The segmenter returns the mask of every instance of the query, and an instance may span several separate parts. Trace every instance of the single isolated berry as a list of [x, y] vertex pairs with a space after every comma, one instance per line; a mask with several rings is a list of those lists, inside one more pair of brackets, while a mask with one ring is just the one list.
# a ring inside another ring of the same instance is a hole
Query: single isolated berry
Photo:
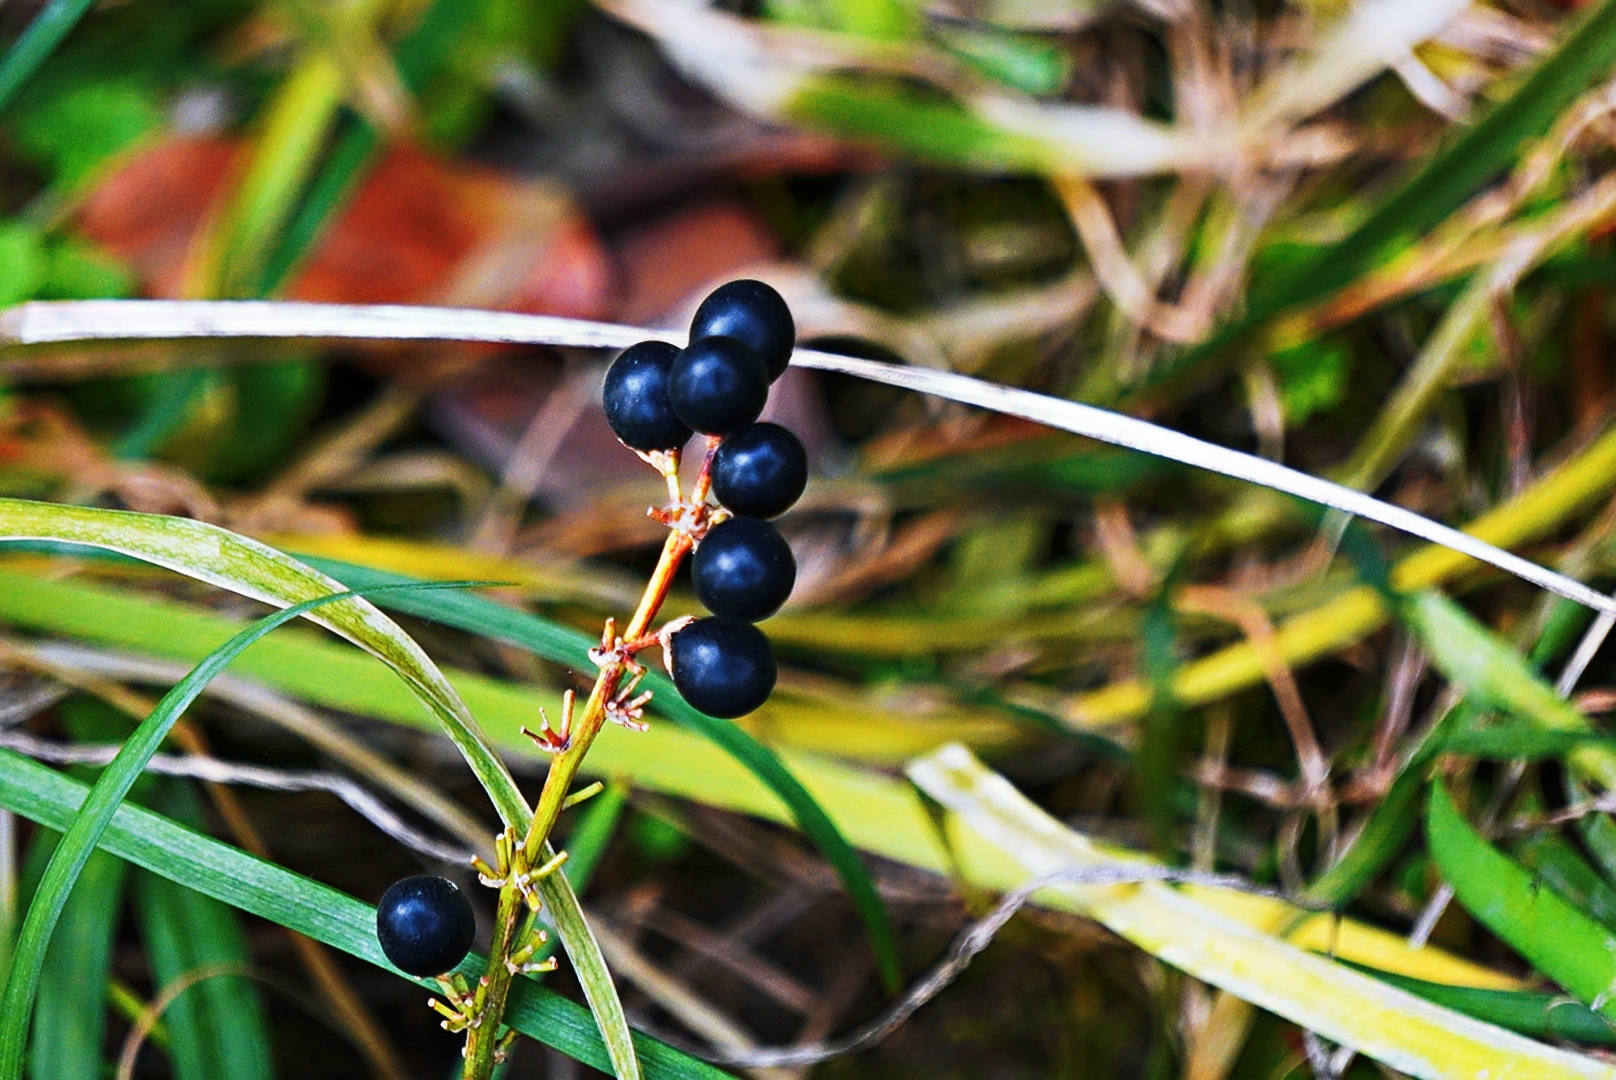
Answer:
[[698, 619], [672, 634], [670, 644], [672, 673], [675, 685], [688, 704], [714, 718], [732, 719], [754, 711], [767, 700], [775, 684], [778, 669], [767, 637], [752, 624], [716, 617]]
[[808, 473], [807, 455], [802, 443], [791, 431], [777, 424], [762, 421], [725, 440], [714, 456], [711, 471], [712, 489], [720, 504], [736, 514], [761, 518], [771, 518], [783, 513], [796, 503], [806, 488]]
[[728, 436], [739, 432], [757, 420], [767, 400], [769, 381], [762, 362], [750, 347], [732, 337], [714, 336], [695, 340], [675, 357], [669, 379], [667, 396], [679, 420], [696, 431], [711, 435]]
[[632, 346], [617, 357], [608, 370], [603, 387], [603, 402], [607, 419], [617, 437], [630, 448], [642, 451], [665, 451], [682, 447], [692, 436], [692, 429], [680, 420], [669, 399], [669, 380], [679, 349], [672, 344], [660, 341], [645, 341]]
[[777, 291], [763, 282], [743, 278], [720, 286], [703, 301], [693, 317], [690, 336], [692, 341], [711, 336], [724, 336], [740, 340], [752, 348], [763, 362], [772, 383], [787, 369], [795, 341], [795, 324], [787, 304]]
[[474, 941], [475, 921], [470, 902], [454, 883], [444, 878], [430, 875], [417, 875], [402, 879], [389, 887], [383, 895], [377, 909], [377, 938], [387, 959], [396, 967], [412, 975], [424, 978], [443, 974], [452, 970], [466, 957]]
[[759, 518], [733, 517], [711, 528], [697, 547], [692, 560], [692, 580], [699, 599], [716, 616], [754, 623], [775, 613], [789, 597], [795, 581], [796, 564], [789, 544], [771, 524]]

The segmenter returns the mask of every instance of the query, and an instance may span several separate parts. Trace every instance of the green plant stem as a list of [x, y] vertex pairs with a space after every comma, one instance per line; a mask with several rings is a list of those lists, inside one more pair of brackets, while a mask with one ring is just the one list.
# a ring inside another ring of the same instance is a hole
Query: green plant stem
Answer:
[[[483, 981], [482, 1022], [468, 1030], [463, 1077], [467, 1080], [487, 1080], [493, 1068], [500, 1024], [515, 972], [506, 959], [523, 944], [517, 932], [526, 906], [516, 879], [519, 873], [540, 863], [548, 840], [587, 752], [607, 719], [607, 705], [617, 696], [627, 665], [624, 659], [615, 657], [603, 666], [580, 715], [571, 718], [567, 732], [567, 746], [554, 757], [520, 852], [512, 854], [515, 865], [500, 889], [494, 933]], [[662, 605], [678, 569], [694, 543], [689, 533], [675, 528], [668, 536], [658, 562], [621, 640], [630, 644], [644, 637]], [[705, 500], [708, 470], [704, 467], [691, 501], [699, 506]]]

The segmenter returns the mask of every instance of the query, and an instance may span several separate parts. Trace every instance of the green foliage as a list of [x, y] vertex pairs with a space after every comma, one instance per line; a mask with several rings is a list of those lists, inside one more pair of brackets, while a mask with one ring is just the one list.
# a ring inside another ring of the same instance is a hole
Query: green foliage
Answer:
[[806, 80], [785, 108], [793, 121], [851, 139], [871, 140], [897, 148], [924, 161], [993, 169], [1030, 169], [1043, 165], [1047, 152], [1036, 140], [1004, 132], [946, 96], [894, 81], [843, 76], [819, 76]]
[[877, 40], [898, 41], [913, 38], [922, 28], [922, 14], [915, 5], [905, 0], [766, 0], [765, 9], [770, 18], [784, 24], [836, 31]]
[[47, 265], [42, 279], [34, 295], [42, 300], [68, 300], [129, 297], [135, 290], [135, 280], [129, 269], [93, 246], [69, 236], [52, 243], [47, 250]]
[[1352, 367], [1352, 353], [1346, 344], [1334, 338], [1321, 338], [1303, 342], [1274, 352], [1269, 359], [1279, 383], [1281, 399], [1289, 425], [1300, 425], [1316, 414], [1334, 409], [1344, 397]]
[[636, 848], [651, 862], [664, 862], [676, 859], [688, 851], [691, 845], [688, 835], [672, 823], [660, 817], [648, 814], [637, 814], [631, 819], [629, 834]]
[[45, 279], [48, 263], [44, 240], [38, 230], [19, 221], [0, 222], [0, 305], [9, 305], [32, 297]]
[[1444, 984], [1352, 965], [1391, 985], [1408, 991], [1428, 1001], [1447, 1007], [1492, 1024], [1536, 1038], [1568, 1041], [1600, 1046], [1616, 1045], [1616, 1029], [1606, 1017], [1561, 995], [1530, 992], [1493, 990]]
[[1609, 989], [1616, 977], [1616, 936], [1517, 864], [1495, 850], [1464, 819], [1440, 779], [1429, 788], [1425, 830], [1433, 858], [1461, 904], [1480, 921], [1543, 972], [1602, 1015], [1616, 1020], [1616, 1003], [1609, 998]]
[[165, 116], [157, 90], [143, 79], [128, 77], [90, 80], [76, 83], [20, 114], [13, 128], [18, 147], [31, 161], [71, 188], [90, 177], [105, 160], [163, 126]]
[[1036, 96], [1048, 96], [1058, 93], [1071, 77], [1073, 63], [1068, 53], [1045, 39], [1033, 35], [1011, 33], [991, 27], [944, 31], [942, 38], [949, 50], [981, 74], [1013, 90]]

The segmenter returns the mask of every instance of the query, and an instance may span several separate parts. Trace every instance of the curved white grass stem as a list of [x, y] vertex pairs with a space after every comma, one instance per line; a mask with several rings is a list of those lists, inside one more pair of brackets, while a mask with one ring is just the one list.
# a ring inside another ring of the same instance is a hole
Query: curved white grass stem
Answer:
[[[217, 338], [319, 338], [469, 341], [620, 349], [649, 336], [682, 343], [684, 334], [554, 317], [479, 310], [381, 305], [362, 306], [254, 301], [79, 301], [26, 303], [0, 313], [0, 348], [61, 342]], [[1600, 612], [1616, 613], [1616, 601], [1576, 581], [1444, 525], [1365, 494], [1261, 458], [1216, 445], [1137, 419], [1083, 404], [946, 372], [870, 361], [799, 349], [792, 362], [801, 366], [847, 374], [1028, 419], [1058, 429], [1200, 467], [1363, 517], [1468, 555]]]

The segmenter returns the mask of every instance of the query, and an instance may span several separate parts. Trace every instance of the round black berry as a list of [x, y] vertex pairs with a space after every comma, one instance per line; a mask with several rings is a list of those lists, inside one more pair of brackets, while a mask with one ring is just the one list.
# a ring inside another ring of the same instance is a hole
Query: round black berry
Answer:
[[710, 529], [695, 551], [692, 561], [692, 580], [700, 601], [717, 616], [754, 623], [775, 613], [789, 597], [796, 577], [796, 564], [789, 544], [771, 524], [759, 518], [733, 517]]
[[687, 702], [700, 711], [716, 718], [732, 719], [754, 711], [767, 700], [775, 684], [778, 669], [767, 637], [753, 625], [717, 617], [697, 619], [671, 636], [671, 660], [674, 683]]
[[630, 448], [643, 451], [668, 450], [682, 447], [692, 434], [692, 429], [680, 420], [669, 399], [669, 379], [679, 349], [671, 344], [659, 341], [645, 341], [632, 346], [617, 357], [608, 370], [603, 387], [603, 402], [608, 422], [619, 439]]
[[787, 304], [777, 291], [760, 281], [743, 278], [720, 286], [701, 303], [692, 321], [691, 340], [718, 335], [739, 339], [755, 350], [764, 364], [771, 382], [779, 377], [787, 368], [795, 341], [795, 325]]
[[762, 518], [774, 517], [788, 510], [804, 492], [807, 483], [808, 465], [806, 452], [800, 440], [788, 429], [769, 422], [760, 422], [725, 440], [714, 457], [711, 474], [713, 492], [722, 505], [737, 514]]
[[446, 878], [428, 875], [417, 875], [402, 879], [389, 887], [383, 895], [377, 909], [377, 938], [387, 959], [396, 967], [417, 977], [431, 977], [451, 971], [466, 957], [474, 941], [475, 921], [470, 903], [458, 887]]
[[675, 358], [669, 380], [667, 396], [679, 420], [694, 430], [711, 435], [729, 435], [739, 432], [757, 420], [767, 400], [769, 381], [762, 363], [750, 347], [732, 337], [712, 336], [694, 341]]

